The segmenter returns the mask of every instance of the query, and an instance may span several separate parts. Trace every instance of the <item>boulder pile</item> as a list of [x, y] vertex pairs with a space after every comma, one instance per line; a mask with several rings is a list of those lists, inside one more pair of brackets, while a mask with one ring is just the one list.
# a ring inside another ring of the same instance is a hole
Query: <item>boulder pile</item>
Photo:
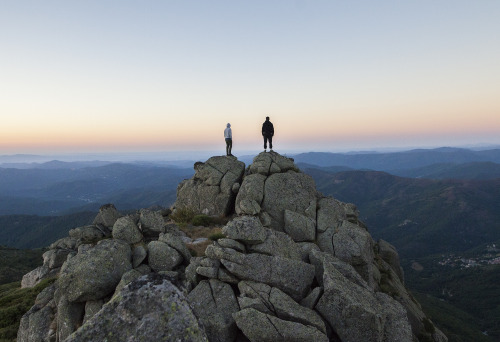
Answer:
[[204, 256], [192, 257], [184, 242], [183, 233], [159, 211], [142, 210], [133, 215], [120, 216], [112, 204], [102, 207], [93, 225], [71, 230], [70, 236], [55, 242], [44, 256], [44, 266], [25, 275], [22, 286], [31, 287], [44, 278], [58, 276], [57, 280], [40, 294], [35, 305], [22, 319], [17, 341], [141, 341], [339, 341], [344, 342], [375, 341], [447, 341], [446, 337], [428, 319], [404, 286], [403, 274], [396, 249], [385, 241], [374, 242], [365, 226], [359, 219], [356, 207], [318, 193], [312, 178], [298, 170], [293, 160], [274, 152], [262, 152], [248, 168], [233, 157], [212, 157], [207, 162], [195, 164], [195, 176], [179, 184], [177, 200], [172, 211], [188, 208], [194, 212], [231, 218], [222, 230], [224, 236], [207, 247]]

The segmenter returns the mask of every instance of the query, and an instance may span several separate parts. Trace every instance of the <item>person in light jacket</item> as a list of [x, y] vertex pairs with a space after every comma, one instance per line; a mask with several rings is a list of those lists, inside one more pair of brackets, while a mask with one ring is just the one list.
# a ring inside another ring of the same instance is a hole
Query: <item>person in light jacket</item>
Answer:
[[226, 143], [226, 155], [229, 156], [234, 156], [231, 154], [232, 144], [232, 135], [231, 124], [227, 122], [227, 126], [225, 130], [224, 131], [224, 136]]

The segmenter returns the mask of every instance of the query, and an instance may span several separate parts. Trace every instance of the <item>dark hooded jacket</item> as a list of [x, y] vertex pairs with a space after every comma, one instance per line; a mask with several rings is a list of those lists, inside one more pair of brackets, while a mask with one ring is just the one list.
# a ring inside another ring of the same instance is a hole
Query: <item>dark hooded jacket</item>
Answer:
[[262, 128], [262, 135], [265, 136], [273, 136], [274, 134], [274, 128], [272, 123], [268, 120], [267, 120], [263, 123]]

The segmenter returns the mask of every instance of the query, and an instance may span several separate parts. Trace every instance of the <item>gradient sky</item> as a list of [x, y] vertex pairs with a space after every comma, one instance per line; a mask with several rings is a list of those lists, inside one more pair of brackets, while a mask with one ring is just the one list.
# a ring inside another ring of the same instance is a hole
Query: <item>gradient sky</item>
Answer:
[[29, 1], [2, 1], [0, 12], [0, 153], [151, 151], [224, 149], [223, 131], [228, 121], [233, 127], [233, 152], [261, 149], [260, 127], [268, 114], [275, 126], [275, 150], [335, 151], [385, 147], [463, 146], [477, 144], [500, 144], [500, 0], [340, 1], [233, 1]]

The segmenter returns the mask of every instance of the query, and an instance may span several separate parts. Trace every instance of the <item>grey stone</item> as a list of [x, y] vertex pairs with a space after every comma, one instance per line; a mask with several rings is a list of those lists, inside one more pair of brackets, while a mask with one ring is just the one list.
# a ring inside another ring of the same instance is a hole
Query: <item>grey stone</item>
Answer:
[[196, 270], [197, 274], [209, 278], [213, 278], [217, 279], [218, 278], [218, 274], [219, 268], [217, 267], [213, 267], [199, 266]]
[[269, 228], [271, 225], [272, 220], [270, 216], [267, 212], [261, 211], [259, 215], [260, 220], [263, 226]]
[[[258, 213], [261, 209], [260, 207], [263, 199], [264, 193], [264, 187], [266, 176], [258, 174], [249, 175], [244, 178], [239, 190], [235, 203], [235, 212], [239, 215], [256, 215], [252, 209], [252, 205], [248, 204], [255, 202], [258, 206]], [[248, 208], [250, 208], [250, 212], [247, 212]]]
[[164, 234], [160, 234], [158, 242], [159, 241], [163, 242], [165, 243], [174, 249], [182, 256], [185, 263], [189, 263], [189, 262], [191, 258], [192, 257], [190, 252], [180, 237], [170, 233], [166, 233]]
[[142, 234], [146, 237], [153, 238], [158, 237], [160, 233], [164, 233], [166, 231], [165, 222], [163, 217], [160, 211], [154, 211], [146, 209], [141, 209], [140, 212], [139, 223]]
[[312, 310], [315, 306], [322, 295], [323, 293], [323, 288], [321, 287], [316, 287], [303, 299], [300, 301], [300, 305], [301, 305]]
[[294, 242], [290, 236], [285, 233], [266, 228], [264, 228], [266, 235], [265, 241], [261, 243], [248, 246], [248, 251], [253, 253], [257, 253], [269, 255], [274, 256], [278, 256], [295, 260], [302, 260], [300, 249], [298, 245]]
[[64, 295], [59, 301], [57, 307], [57, 333], [58, 341], [64, 341], [72, 333], [77, 330], [77, 328], [81, 326], [84, 317], [85, 309], [85, 303], [78, 303], [70, 302]]
[[300, 305], [287, 295], [280, 290], [273, 287], [270, 293], [269, 300], [273, 306], [277, 317], [289, 321], [301, 323], [305, 325], [314, 327], [320, 331], [326, 334], [326, 328], [324, 323], [320, 316], [313, 310]]
[[297, 242], [301, 242], [314, 241], [316, 237], [316, 225], [315, 221], [308, 217], [297, 213], [287, 209], [285, 209], [284, 214], [284, 229], [287, 234], [291, 236], [293, 240]]
[[326, 253], [316, 250], [311, 250], [310, 257], [309, 255], [310, 262], [315, 268], [316, 274], [316, 278], [319, 284], [323, 287], [324, 270], [325, 264], [332, 266], [346, 278], [353, 283], [361, 287], [370, 291], [372, 290], [368, 284], [355, 269], [353, 266], [335, 257], [330, 254]]
[[142, 234], [134, 221], [130, 216], [126, 216], [120, 218], [116, 220], [115, 224], [113, 226], [112, 235], [114, 239], [120, 239], [125, 241], [130, 244], [134, 244], [140, 242], [143, 238]]
[[238, 183], [234, 183], [231, 189], [231, 191], [235, 194], [237, 194], [239, 191], [241, 185]]
[[233, 190], [234, 183], [241, 183], [245, 167], [244, 163], [240, 162], [235, 158], [222, 157], [212, 157], [204, 163], [195, 163], [195, 174], [192, 178], [181, 183], [177, 189], [177, 199], [174, 205], [175, 209], [185, 207], [193, 209], [197, 213], [203, 213], [209, 215], [225, 216], [231, 213], [234, 209], [232, 206], [236, 196]]
[[95, 226], [90, 225], [90, 226], [79, 227], [70, 230], [69, 233], [70, 237], [78, 240], [82, 243], [95, 243], [107, 236], [104, 232]]
[[[380, 300], [371, 289], [354, 284], [330, 263], [326, 262], [323, 265], [323, 277], [324, 293], [318, 302], [315, 308], [327, 321], [335, 331], [343, 342], [366, 341], [384, 341], [384, 337], [391, 334], [387, 329], [392, 329], [402, 321], [398, 317], [395, 324], [390, 323], [405, 309], [398, 307], [399, 303], [386, 297]], [[412, 334], [408, 324], [403, 324], [396, 336], [403, 336], [402, 341], [412, 341]]]
[[57, 276], [61, 268], [49, 269], [47, 265], [42, 265], [24, 275], [21, 282], [21, 288], [30, 288], [36, 286], [40, 282], [45, 279], [52, 278]]
[[376, 245], [378, 252], [382, 259], [388, 263], [392, 268], [401, 281], [404, 282], [404, 275], [403, 270], [400, 265], [399, 256], [395, 247], [391, 244], [384, 240], [380, 239]]
[[131, 337], [136, 341], [182, 341], [189, 342], [208, 341], [203, 329], [199, 324], [183, 295], [167, 278], [157, 274], [151, 274], [138, 279], [128, 285], [112, 300], [103, 306], [101, 310], [68, 338], [65, 342], [90, 341], [104, 341], [113, 342], [130, 341]]
[[218, 280], [211, 279], [210, 281], [205, 280], [200, 282], [194, 290], [190, 292], [187, 298], [191, 306], [196, 317], [202, 322], [209, 340], [221, 342], [232, 342], [236, 338], [237, 330], [232, 314], [239, 310], [239, 306], [231, 286]]
[[72, 251], [68, 249], [51, 249], [53, 250], [49, 250], [43, 254], [43, 264], [47, 266], [50, 269], [58, 268], [62, 266], [62, 264], [66, 261], [68, 254]]
[[85, 314], [83, 319], [83, 323], [87, 322], [89, 320], [98, 312], [99, 312], [104, 304], [104, 301], [105, 300], [102, 299], [98, 300], [85, 302]]
[[[241, 281], [238, 285], [242, 296], [239, 299], [242, 304], [241, 309], [250, 307], [265, 313], [271, 314], [279, 318], [284, 320], [297, 322], [305, 325], [312, 326], [323, 332], [327, 332], [324, 322], [317, 313], [310, 309], [300, 305], [289, 296], [277, 288], [269, 286], [265, 284], [246, 281]], [[250, 298], [250, 300], [243, 298]]]
[[51, 326], [55, 316], [55, 312], [52, 307], [48, 306], [39, 307], [35, 305], [26, 313], [22, 316], [17, 335], [17, 342], [35, 342], [55, 340], [55, 331], [51, 330]]
[[217, 244], [221, 246], [221, 247], [230, 248], [231, 248], [239, 252], [245, 253], [246, 251], [245, 246], [241, 243], [235, 240], [226, 238], [222, 238], [217, 240]]
[[344, 220], [338, 232], [332, 238], [332, 244], [334, 247], [334, 255], [340, 259], [352, 265], [369, 285], [373, 287], [374, 286], [372, 266], [374, 258], [373, 245], [373, 241], [369, 233], [364, 229], [354, 224]]
[[182, 256], [174, 249], [165, 243], [158, 241], [151, 241], [148, 245], [148, 262], [150, 267], [156, 272], [173, 270], [174, 268], [182, 263]]
[[264, 242], [267, 237], [266, 229], [262, 225], [257, 217], [251, 216], [240, 216], [231, 221], [225, 226], [221, 229], [223, 233], [227, 238], [239, 241], [245, 244], [255, 244]]
[[133, 249], [132, 260], [133, 268], [136, 268], [140, 266], [144, 260], [146, 260], [148, 254], [146, 248], [141, 244], [134, 246]]
[[103, 240], [94, 247], [85, 253], [80, 253], [70, 259], [65, 263], [58, 280], [59, 289], [65, 293], [69, 302], [82, 302], [100, 299], [112, 293], [124, 273], [132, 269], [131, 258], [131, 251], [129, 245], [118, 240]]
[[125, 273], [124, 273], [120, 281], [116, 287], [114, 292], [113, 297], [117, 295], [121, 290], [123, 288], [134, 280], [144, 275], [139, 271], [134, 269], [133, 269], [129, 271]]
[[332, 228], [334, 229], [339, 227], [342, 221], [346, 219], [346, 215], [344, 207], [339, 201], [331, 197], [323, 197], [318, 201], [317, 216], [317, 229], [319, 233], [325, 232], [328, 229]]
[[296, 300], [302, 299], [308, 290], [314, 277], [314, 266], [299, 261], [286, 258], [269, 256], [260, 254], [249, 254], [247, 255], [228, 249], [222, 253], [221, 262], [230, 273], [242, 280], [249, 280], [264, 283], [279, 288]]
[[317, 193], [313, 179], [305, 174], [292, 172], [290, 173], [279, 173], [271, 175], [266, 179], [264, 189], [264, 197], [261, 205], [261, 209], [269, 214], [271, 218], [271, 222], [270, 227], [278, 231], [284, 231], [284, 212], [286, 209], [291, 210], [299, 214], [307, 215], [306, 211], [311, 213], [311, 204], [316, 202]]
[[116, 221], [120, 216], [119, 212], [117, 210], [113, 204], [108, 204], [101, 206], [101, 207], [98, 214], [94, 220], [92, 225], [102, 225], [105, 227], [113, 227]]
[[313, 250], [321, 251], [320, 250], [319, 246], [314, 243], [310, 242], [299, 242], [301, 243], [297, 243], [300, 253], [301, 256], [301, 260], [307, 263], [310, 263], [309, 256], [310, 252]]
[[280, 172], [284, 173], [291, 170], [297, 170], [297, 169], [292, 159], [286, 157], [274, 152], [266, 153], [262, 152], [254, 158], [252, 163], [249, 168], [250, 174], [254, 174], [269, 175]]
[[69, 237], [62, 238], [53, 243], [49, 246], [49, 249], [69, 249], [76, 250], [77, 240], [77, 239], [67, 236]]
[[304, 325], [300, 323], [283, 320], [268, 314], [262, 313], [252, 308], [248, 308], [238, 312], [233, 315], [237, 325], [243, 332], [248, 339], [253, 342], [273, 342], [277, 341], [290, 342], [308, 342], [313, 341], [324, 342], [328, 342], [328, 337], [315, 328]]
[[239, 279], [235, 277], [235, 276], [231, 274], [226, 270], [222, 268], [219, 268], [218, 270], [218, 274], [217, 278], [221, 281], [227, 283], [233, 284], [237, 284], [239, 283]]
[[236, 212], [240, 215], [258, 215], [261, 210], [259, 203], [254, 200], [244, 199], [239, 202], [238, 207], [238, 212]]
[[386, 294], [379, 292], [374, 294], [384, 311], [385, 317], [384, 335], [383, 342], [392, 342], [409, 341], [412, 337], [412, 331], [405, 309], [402, 305]]
[[197, 268], [201, 266], [201, 261], [205, 258], [203, 257], [192, 257], [190, 261], [190, 264], [186, 267], [185, 271], [185, 275], [186, 281], [188, 285], [188, 289], [194, 288], [201, 280], [201, 278], [196, 271]]

